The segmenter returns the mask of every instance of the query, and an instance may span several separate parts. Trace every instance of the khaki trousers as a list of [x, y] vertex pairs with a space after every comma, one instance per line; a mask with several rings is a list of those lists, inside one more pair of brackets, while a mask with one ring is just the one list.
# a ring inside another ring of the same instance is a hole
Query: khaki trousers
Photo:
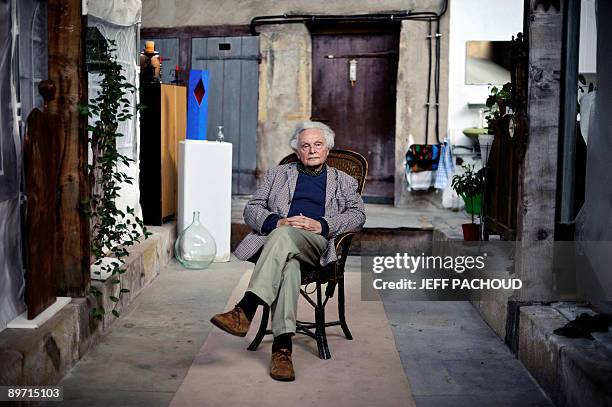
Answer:
[[296, 333], [296, 319], [301, 277], [301, 264], [312, 266], [319, 266], [319, 260], [327, 245], [327, 238], [312, 232], [288, 226], [281, 226], [271, 232], [262, 250], [251, 277], [247, 290], [255, 294], [270, 306], [272, 315], [272, 329], [274, 337], [286, 333]]

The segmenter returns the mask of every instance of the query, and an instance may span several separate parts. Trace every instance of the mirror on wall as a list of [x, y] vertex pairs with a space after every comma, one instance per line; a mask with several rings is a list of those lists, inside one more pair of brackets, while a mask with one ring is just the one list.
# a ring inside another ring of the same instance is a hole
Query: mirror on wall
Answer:
[[470, 85], [495, 84], [504, 84], [511, 81], [510, 70], [510, 49], [511, 41], [466, 41], [466, 69], [465, 84]]

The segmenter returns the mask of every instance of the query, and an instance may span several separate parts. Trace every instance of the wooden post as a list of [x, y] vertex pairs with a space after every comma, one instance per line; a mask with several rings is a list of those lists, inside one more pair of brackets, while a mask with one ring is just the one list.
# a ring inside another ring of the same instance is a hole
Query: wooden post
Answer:
[[55, 266], [57, 277], [58, 294], [68, 296], [86, 296], [90, 279], [90, 248], [88, 219], [81, 210], [81, 206], [90, 199], [86, 173], [87, 169], [87, 118], [79, 114], [78, 105], [87, 101], [87, 77], [85, 61], [86, 16], [82, 16], [82, 0], [48, 0], [48, 65], [49, 79], [55, 83], [57, 90], [56, 100], [49, 104], [49, 111], [58, 117], [59, 155], [58, 204], [56, 211], [55, 255]]
[[44, 100], [44, 110], [34, 108], [27, 118], [27, 129], [24, 141], [23, 158], [26, 200], [25, 223], [23, 233], [25, 239], [24, 262], [26, 269], [26, 290], [25, 295], [29, 320], [33, 319], [56, 301], [57, 289], [57, 282], [55, 266], [55, 249], [52, 238], [56, 229], [56, 220], [55, 216], [59, 152], [57, 148], [57, 121], [55, 116], [48, 114], [48, 102], [54, 98], [56, 88], [51, 81], [42, 81], [38, 87]]
[[535, 0], [526, 0], [524, 30], [528, 43], [528, 101], [527, 105], [528, 127], [528, 139], [524, 157], [519, 170], [517, 229], [517, 238], [522, 255], [517, 256], [517, 274], [522, 278], [525, 285], [518, 300], [546, 300], [551, 296], [553, 285], [552, 258], [552, 244], [554, 238], [557, 173], [557, 155], [559, 139], [561, 76], [563, 17], [562, 2]]

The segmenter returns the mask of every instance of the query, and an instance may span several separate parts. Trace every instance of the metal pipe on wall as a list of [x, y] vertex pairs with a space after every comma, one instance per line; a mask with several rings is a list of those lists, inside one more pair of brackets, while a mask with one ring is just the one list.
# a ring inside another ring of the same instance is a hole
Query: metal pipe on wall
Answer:
[[559, 138], [559, 149], [558, 154], [559, 160], [557, 190], [557, 218], [559, 223], [563, 225], [571, 224], [574, 220], [574, 193], [575, 189], [576, 143], [577, 96], [579, 48], [580, 34], [580, 22], [581, 0], [567, 0], [567, 6], [564, 13], [564, 43], [562, 59], [561, 96], [561, 122]]
[[406, 11], [406, 10], [382, 13], [344, 15], [330, 14], [293, 14], [287, 13], [280, 15], [258, 16], [252, 18], [250, 25], [250, 30], [253, 35], [257, 35], [256, 27], [261, 25], [280, 24], [330, 22], [393, 22], [405, 20], [426, 21], [438, 21], [446, 13], [448, 6], [448, 0], [445, 0], [442, 8], [439, 13], [429, 11], [421, 12]]

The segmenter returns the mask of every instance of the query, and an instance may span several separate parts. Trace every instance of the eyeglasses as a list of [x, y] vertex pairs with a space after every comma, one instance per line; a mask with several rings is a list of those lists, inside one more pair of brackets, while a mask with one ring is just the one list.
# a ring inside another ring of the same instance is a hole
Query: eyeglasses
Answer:
[[302, 151], [307, 152], [311, 150], [311, 148], [315, 150], [315, 151], [319, 151], [325, 148], [325, 144], [322, 142], [316, 142], [312, 145], [308, 144], [303, 144], [299, 147]]

